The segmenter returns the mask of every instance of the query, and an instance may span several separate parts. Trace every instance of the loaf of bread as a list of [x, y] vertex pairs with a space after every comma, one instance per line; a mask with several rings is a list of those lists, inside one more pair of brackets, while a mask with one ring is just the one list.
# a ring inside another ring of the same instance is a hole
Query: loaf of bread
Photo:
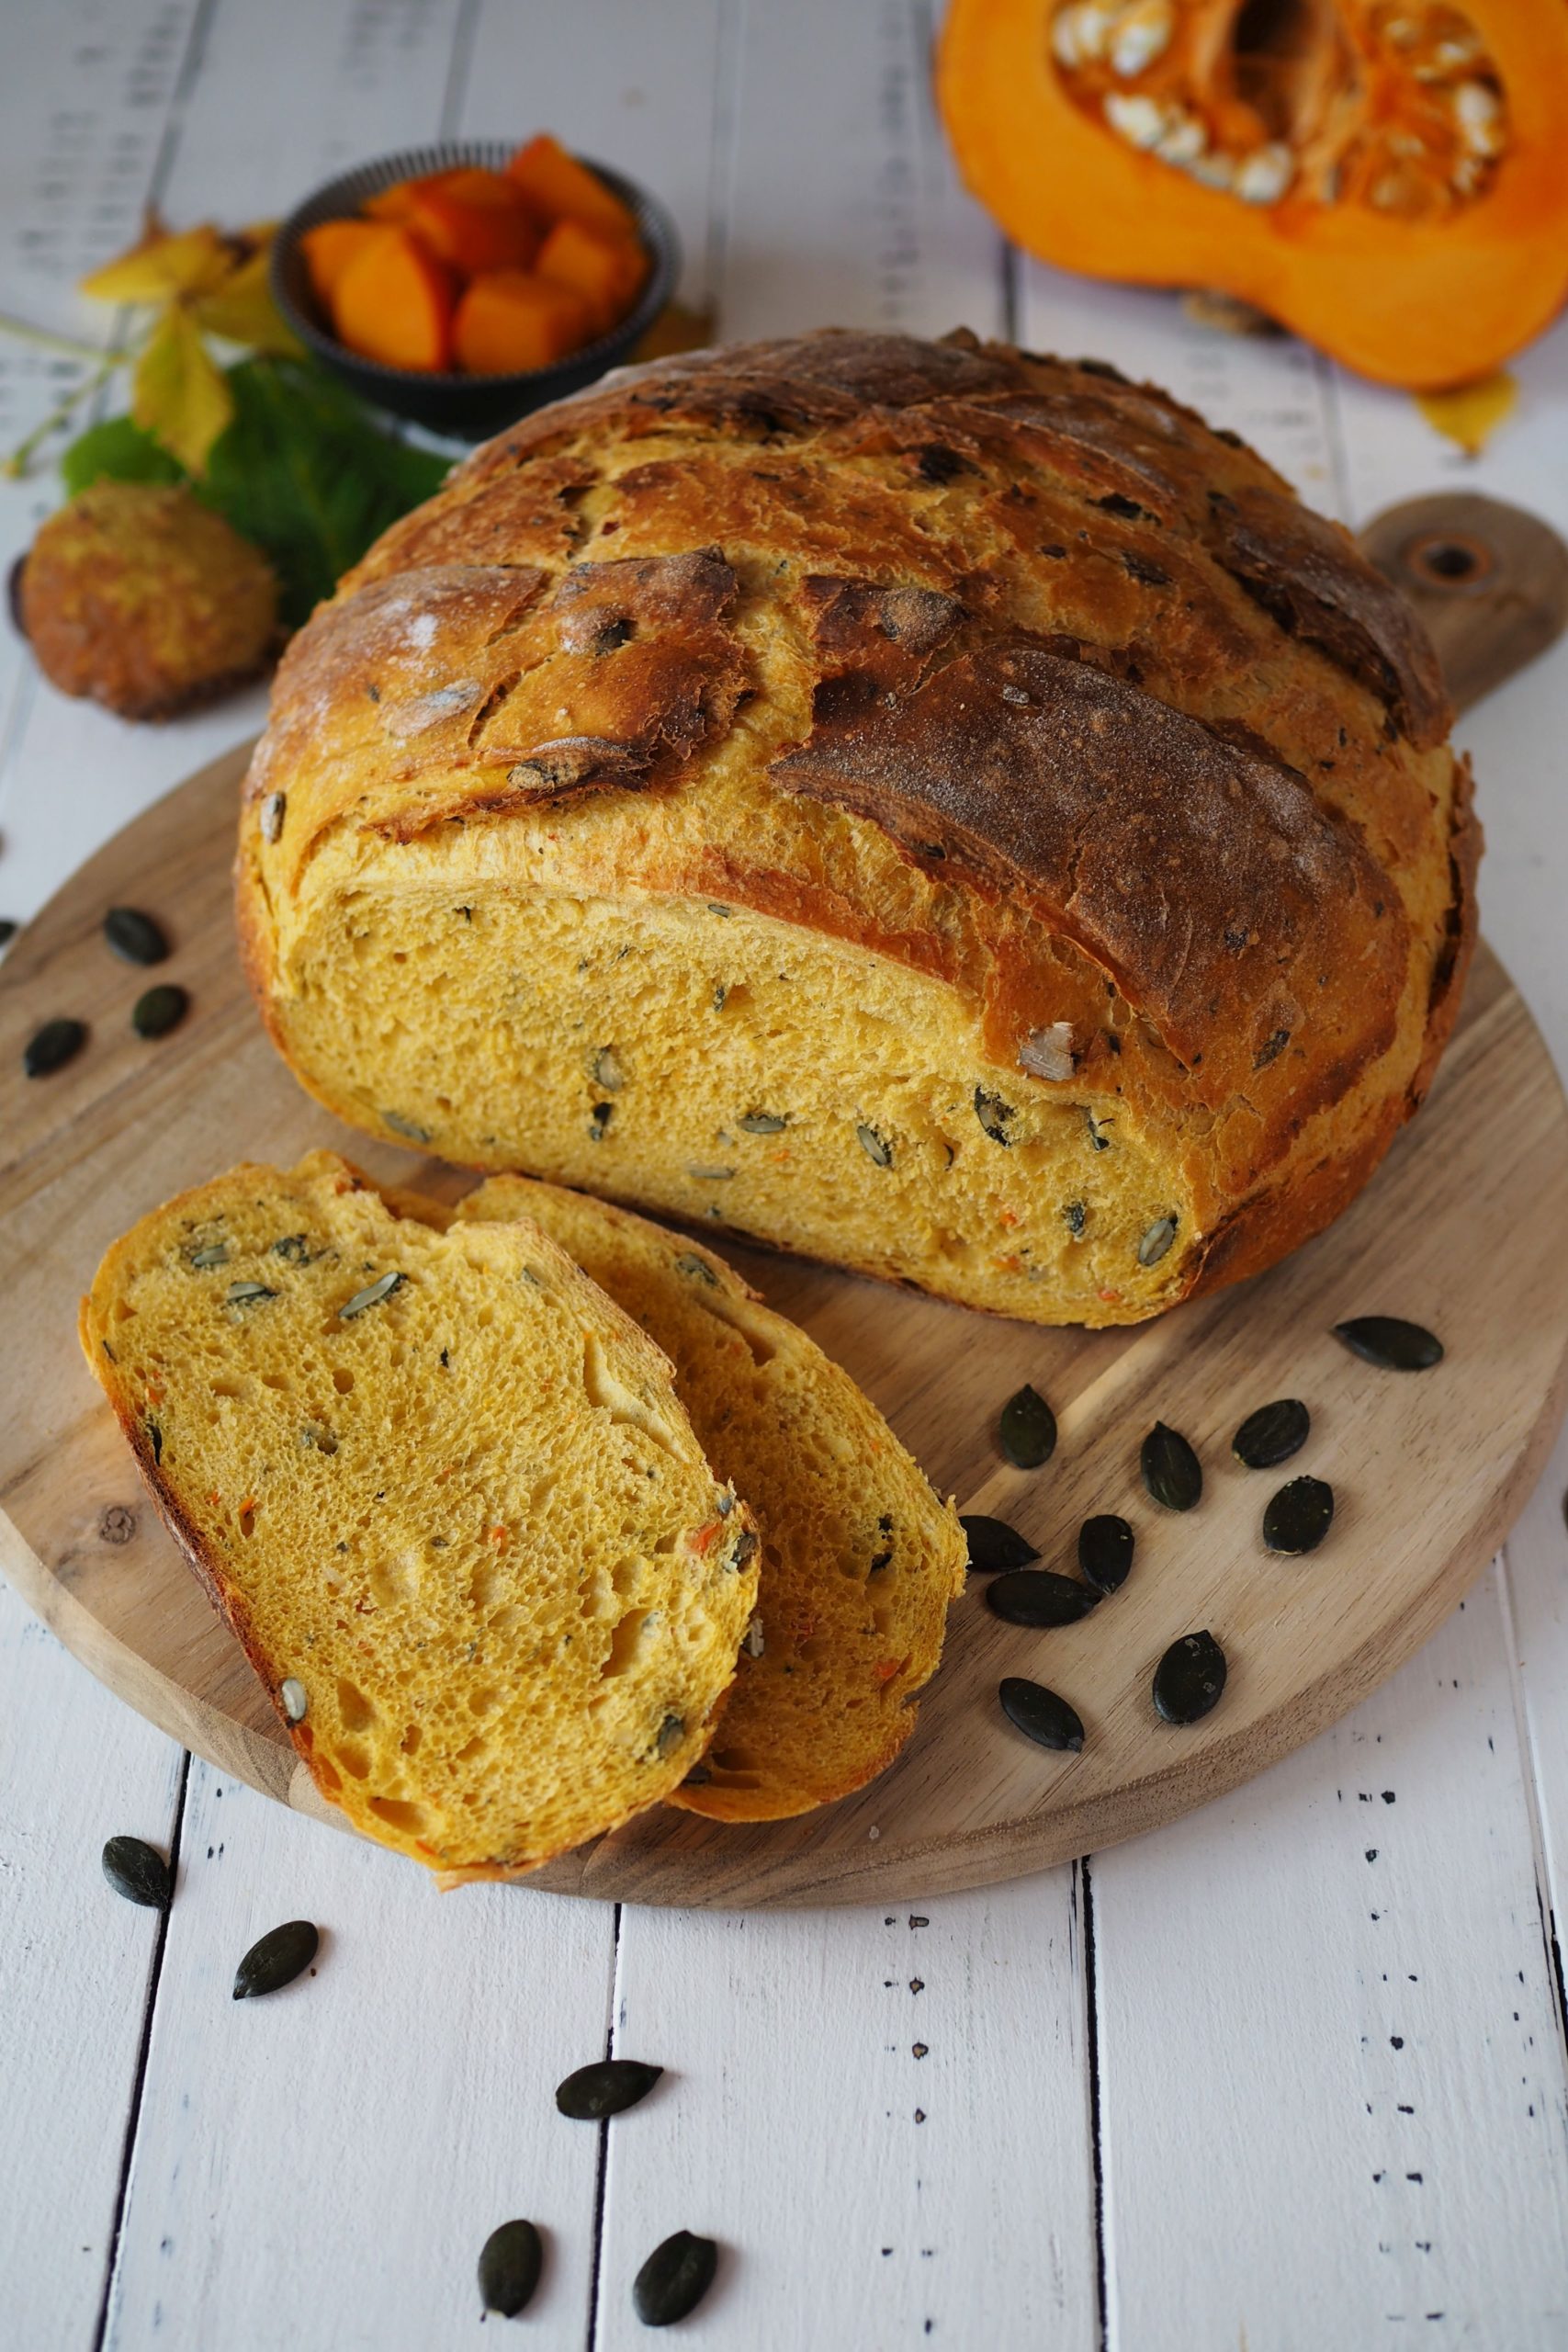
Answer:
[[964, 1584], [967, 1545], [956, 1518], [850, 1376], [787, 1318], [772, 1311], [719, 1256], [626, 1211], [566, 1189], [515, 1177], [493, 1177], [460, 1203], [459, 1218], [535, 1220], [650, 1337], [674, 1365], [676, 1389], [716, 1476], [748, 1500], [762, 1544], [756, 1609], [716, 1742], [670, 1802], [719, 1820], [765, 1820], [796, 1815], [862, 1787], [892, 1761], [915, 1725], [915, 1696], [938, 1668], [949, 1604]]
[[1235, 436], [1113, 370], [976, 345], [840, 332], [657, 362], [531, 417], [473, 456], [433, 501], [392, 528], [289, 648], [247, 786], [239, 856], [239, 916], [248, 967], [270, 1032], [305, 1085], [343, 1118], [478, 1168], [524, 1170], [1040, 1322], [1128, 1323], [1269, 1264], [1327, 1223], [1356, 1193], [1421, 1098], [1451, 1025], [1473, 935], [1476, 833], [1433, 651], [1395, 592]]
[[745, 1506], [713, 1476], [659, 1350], [534, 1223], [462, 1223], [446, 1231], [396, 1211], [345, 1162], [318, 1151], [289, 1172], [245, 1165], [154, 1210], [107, 1252], [82, 1309], [81, 1340], [171, 1531], [254, 1665], [319, 1788], [360, 1830], [454, 1880], [517, 1875], [673, 1792], [705, 1752], [756, 1600], [758, 1536]]

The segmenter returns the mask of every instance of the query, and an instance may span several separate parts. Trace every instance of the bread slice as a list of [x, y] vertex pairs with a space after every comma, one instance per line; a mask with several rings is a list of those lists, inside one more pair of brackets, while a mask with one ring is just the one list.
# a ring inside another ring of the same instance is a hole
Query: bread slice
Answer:
[[107, 1252], [82, 1309], [81, 1337], [164, 1518], [255, 1666], [320, 1789], [364, 1832], [455, 1880], [517, 1875], [669, 1795], [701, 1758], [755, 1602], [757, 1539], [749, 1512], [712, 1475], [658, 1349], [534, 1223], [465, 1224], [446, 1231], [396, 1210], [350, 1165], [319, 1151], [289, 1171], [243, 1165], [152, 1212]]
[[763, 1541], [758, 1611], [716, 1744], [670, 1801], [718, 1820], [763, 1820], [798, 1814], [861, 1787], [891, 1762], [915, 1724], [914, 1697], [940, 1662], [948, 1603], [964, 1584], [966, 1550], [959, 1521], [853, 1381], [797, 1328], [765, 1306], [725, 1261], [694, 1242], [596, 1199], [522, 1177], [493, 1177], [459, 1204], [460, 1220], [533, 1217], [674, 1362], [677, 1391], [716, 1475], [749, 1498]]

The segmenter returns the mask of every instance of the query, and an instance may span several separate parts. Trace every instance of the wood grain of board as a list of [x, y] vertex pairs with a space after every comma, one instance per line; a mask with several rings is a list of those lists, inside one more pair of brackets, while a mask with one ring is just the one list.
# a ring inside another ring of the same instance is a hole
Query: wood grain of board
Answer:
[[[860, 1379], [944, 1493], [1018, 1524], [1052, 1566], [1070, 1566], [1076, 1526], [1090, 1510], [1121, 1510], [1135, 1526], [1139, 1552], [1129, 1585], [1076, 1627], [1032, 1634], [988, 1614], [978, 1577], [953, 1611], [947, 1657], [898, 1762], [859, 1795], [794, 1822], [734, 1828], [658, 1810], [540, 1871], [530, 1884], [621, 1900], [726, 1906], [910, 1896], [1007, 1878], [1143, 1831], [1236, 1785], [1354, 1706], [1435, 1629], [1484, 1565], [1524, 1499], [1561, 1419], [1568, 1347], [1568, 1112], [1543, 1045], [1501, 968], [1483, 953], [1430, 1103], [1338, 1225], [1263, 1278], [1126, 1332], [1050, 1331], [1005, 1322], [789, 1258], [731, 1250], [745, 1273]], [[30, 925], [0, 979], [0, 1222], [12, 1329], [30, 1335], [7, 1359], [0, 1452], [0, 1566], [70, 1649], [130, 1703], [201, 1755], [297, 1808], [342, 1822], [317, 1796], [247, 1664], [195, 1586], [151, 1506], [75, 1343], [75, 1303], [106, 1244], [156, 1202], [243, 1157], [288, 1163], [320, 1143], [342, 1148], [380, 1178], [452, 1195], [470, 1180], [339, 1127], [303, 1095], [263, 1036], [232, 953], [228, 881], [240, 752], [194, 777], [107, 845]], [[129, 1011], [146, 976], [112, 956], [99, 929], [110, 903], [144, 906], [166, 924], [175, 951], [159, 973], [189, 988], [193, 1011], [171, 1038], [149, 1046], [131, 1034]], [[1232, 1670], [1223, 1703], [1196, 1728], [1165, 1726], [1149, 1702], [1152, 1669], [1168, 1642], [1205, 1626], [1223, 1641]], [[1330, 1541], [1309, 1560], [1280, 1560], [1262, 1549], [1260, 1512], [1279, 1478], [1307, 1470], [1331, 1480], [1339, 1508]], [[1438, 1329], [1450, 1352], [1436, 1373], [1401, 1376], [1360, 1364], [1330, 1334], [1335, 1321], [1367, 1311], [1404, 1314]], [[1028, 1674], [1068, 1696], [1089, 1727], [1081, 1756], [1054, 1756], [1028, 1744], [1000, 1715], [995, 1689], [1006, 1673]], [[1244, 1472], [1228, 1453], [1235, 1425], [1255, 1405], [1286, 1393], [1303, 1396], [1314, 1416], [1310, 1444], [1280, 1475]], [[1137, 1444], [1156, 1418], [1183, 1429], [1206, 1464], [1204, 1503], [1186, 1518], [1161, 1511], [1140, 1488]], [[1026, 1378], [1051, 1398], [1062, 1436], [1048, 1467], [1022, 1474], [1001, 1461], [993, 1436], [999, 1405]], [[50, 1080], [20, 1080], [19, 1048], [35, 1025], [59, 1012], [88, 1022], [88, 1047]]]

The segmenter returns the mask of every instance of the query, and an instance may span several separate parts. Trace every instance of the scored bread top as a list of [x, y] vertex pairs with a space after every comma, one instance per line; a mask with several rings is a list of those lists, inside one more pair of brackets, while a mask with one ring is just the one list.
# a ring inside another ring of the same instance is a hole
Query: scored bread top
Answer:
[[447, 1232], [395, 1211], [347, 1162], [317, 1151], [290, 1171], [244, 1165], [150, 1214], [107, 1253], [82, 1309], [82, 1340], [169, 1526], [248, 1653], [320, 1788], [363, 1831], [454, 1879], [519, 1874], [670, 1794], [705, 1751], [755, 1600], [757, 1535], [746, 1508], [712, 1475], [659, 1350], [535, 1224], [464, 1225]]
[[939, 1665], [948, 1605], [964, 1586], [967, 1549], [958, 1521], [857, 1385], [795, 1325], [768, 1307], [725, 1261], [702, 1246], [621, 1208], [554, 1185], [505, 1175], [491, 1179], [459, 1204], [459, 1219], [534, 1218], [645, 1329], [674, 1363], [676, 1388], [716, 1473], [749, 1499], [762, 1544], [756, 1611], [716, 1743], [669, 1801], [716, 1819], [761, 1821], [797, 1814], [856, 1790], [890, 1764], [915, 1725], [915, 1696]]
[[[1310, 513], [1239, 439], [1113, 369], [952, 338], [830, 333], [659, 361], [528, 418], [468, 459], [436, 498], [392, 527], [289, 648], [249, 784], [241, 854], [242, 934], [264, 1005], [317, 896], [351, 887], [362, 863], [400, 843], [423, 879], [446, 828], [464, 827], [470, 864], [561, 892], [648, 891], [740, 906], [854, 943], [951, 984], [977, 1007], [987, 1057], [1030, 1088], [1122, 1096], [1144, 1131], [1166, 1137], [1203, 1243], [1185, 1272], [1190, 1289], [1265, 1264], [1343, 1204], [1423, 1093], [1452, 1023], [1473, 936], [1477, 837], [1436, 659], [1416, 618], [1339, 527]], [[607, 795], [627, 815], [618, 828], [592, 815]]]

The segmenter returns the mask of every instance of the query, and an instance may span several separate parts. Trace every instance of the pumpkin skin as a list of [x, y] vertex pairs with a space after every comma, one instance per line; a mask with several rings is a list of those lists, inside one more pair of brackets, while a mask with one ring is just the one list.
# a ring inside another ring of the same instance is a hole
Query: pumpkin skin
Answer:
[[1250, 205], [1124, 141], [1074, 98], [1051, 53], [1055, 0], [953, 0], [936, 54], [939, 106], [965, 184], [1014, 241], [1041, 259], [1088, 276], [1154, 285], [1217, 288], [1248, 302], [1367, 377], [1415, 390], [1448, 389], [1492, 372], [1550, 323], [1568, 297], [1568, 8], [1562, 0], [1463, 0], [1463, 13], [1487, 51], [1507, 105], [1508, 143], [1483, 191], [1448, 213], [1407, 219], [1355, 200], [1323, 202], [1289, 192], [1274, 205]]

